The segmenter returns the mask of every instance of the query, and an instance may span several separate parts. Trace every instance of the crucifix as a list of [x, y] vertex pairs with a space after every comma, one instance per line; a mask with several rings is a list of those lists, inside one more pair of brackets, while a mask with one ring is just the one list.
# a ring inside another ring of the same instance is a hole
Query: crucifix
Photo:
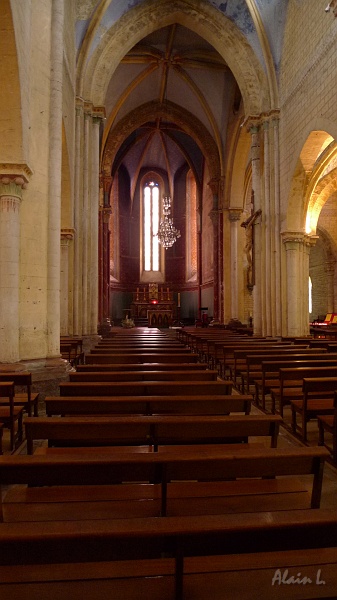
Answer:
[[257, 218], [262, 214], [262, 210], [260, 209], [254, 212], [254, 193], [252, 190], [252, 210], [251, 214], [247, 220], [241, 223], [241, 227], [244, 227], [246, 230], [246, 236], [245, 251], [247, 259], [248, 266], [247, 271], [247, 288], [252, 289], [254, 285], [254, 266], [253, 262], [254, 244], [254, 232], [253, 227], [255, 223]]

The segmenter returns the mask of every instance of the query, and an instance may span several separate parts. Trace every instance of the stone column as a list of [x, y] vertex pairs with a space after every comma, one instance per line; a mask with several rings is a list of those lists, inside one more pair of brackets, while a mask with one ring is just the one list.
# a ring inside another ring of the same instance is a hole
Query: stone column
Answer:
[[74, 231], [70, 229], [61, 229], [61, 252], [60, 285], [60, 335], [69, 335], [69, 302], [70, 298], [69, 279], [69, 248], [71, 240], [74, 238]]
[[272, 298], [272, 306], [275, 307], [274, 312], [272, 335], [280, 336], [282, 331], [281, 291], [281, 248], [280, 225], [280, 180], [279, 147], [279, 118], [275, 114], [272, 119], [273, 135], [274, 133], [273, 144], [274, 168], [274, 198], [273, 209], [274, 227], [273, 244], [272, 248], [273, 254], [273, 268], [272, 289], [273, 293]]
[[48, 230], [47, 251], [48, 259], [47, 282], [47, 357], [59, 356], [60, 352], [60, 240], [61, 218], [61, 183], [62, 161], [62, 105], [63, 83], [63, 42], [64, 8], [63, 0], [52, 0], [51, 36], [50, 95], [49, 144], [49, 187], [48, 210]]
[[111, 211], [110, 200], [110, 195], [112, 183], [112, 177], [106, 174], [102, 173], [100, 179], [100, 188], [102, 196], [102, 201], [100, 201], [99, 214], [99, 300], [99, 323], [101, 324], [108, 318], [110, 318], [110, 231], [109, 227]]
[[272, 244], [271, 236], [272, 232], [271, 222], [272, 214], [270, 203], [271, 199], [270, 179], [271, 175], [270, 152], [270, 133], [269, 120], [263, 121], [263, 142], [264, 156], [263, 160], [264, 184], [264, 217], [262, 221], [262, 235], [264, 242], [263, 264], [264, 282], [264, 293], [262, 296], [262, 302], [263, 306], [262, 310], [264, 315], [264, 335], [272, 336], [272, 296], [271, 292], [272, 262], [271, 250]]
[[19, 280], [20, 236], [20, 206], [22, 198], [22, 191], [26, 186], [28, 180], [26, 176], [11, 174], [0, 175], [0, 362], [16, 362], [20, 360], [19, 347], [19, 333], [20, 329], [19, 310], [20, 285]]
[[209, 215], [211, 219], [213, 227], [213, 287], [214, 299], [213, 316], [214, 320], [219, 320], [219, 212], [218, 208], [219, 186], [220, 181], [217, 178], [208, 182], [213, 194], [213, 208]]
[[90, 242], [89, 237], [89, 222], [90, 224], [89, 209], [90, 179], [90, 173], [89, 169], [91, 154], [91, 104], [85, 104], [84, 111], [84, 129], [83, 134], [84, 138], [83, 143], [83, 202], [82, 225], [82, 254], [81, 258], [82, 268], [82, 334], [89, 334], [88, 325], [88, 290], [89, 246]]
[[309, 305], [308, 285], [309, 277], [309, 259], [310, 249], [316, 242], [317, 236], [309, 236], [301, 232], [292, 231], [282, 232], [282, 240], [284, 244], [286, 252], [286, 272], [287, 312], [286, 316], [287, 320], [287, 328], [286, 335], [291, 336], [299, 336], [308, 335], [309, 331]]
[[99, 194], [99, 140], [100, 126], [103, 114], [99, 113], [97, 108], [94, 112], [92, 124], [91, 170], [90, 218], [90, 230], [89, 273], [90, 273], [88, 285], [89, 296], [88, 300], [89, 316], [88, 314], [89, 333], [93, 334], [97, 333], [98, 319], [98, 292], [99, 280], [98, 276], [99, 262], [98, 250], [99, 242], [99, 205], [100, 201]]
[[111, 207], [104, 207], [103, 212], [103, 232], [102, 236], [103, 244], [103, 258], [102, 262], [103, 280], [102, 298], [103, 300], [103, 320], [110, 318], [110, 230], [109, 226], [111, 211]]
[[[253, 254], [254, 270], [253, 307], [253, 320], [254, 334], [261, 336], [264, 334], [262, 307], [262, 269], [261, 265], [262, 253], [262, 236], [260, 227], [254, 227], [254, 239]], [[252, 187], [254, 194], [254, 212], [262, 208], [261, 195], [261, 184], [260, 147], [259, 126], [256, 124], [250, 127], [251, 139], [252, 182]]]
[[82, 99], [78, 98], [76, 100], [75, 142], [75, 166], [74, 189], [74, 225], [75, 229], [74, 248], [74, 298], [73, 309], [74, 335], [82, 335], [82, 295], [81, 291], [82, 277], [82, 263], [81, 259], [82, 253], [82, 204], [83, 182], [83, 138], [82, 134], [84, 121], [84, 104]]
[[238, 295], [238, 222], [241, 216], [242, 210], [240, 209], [229, 209], [228, 215], [230, 223], [230, 261], [231, 269], [230, 267], [231, 285], [231, 318], [239, 318]]

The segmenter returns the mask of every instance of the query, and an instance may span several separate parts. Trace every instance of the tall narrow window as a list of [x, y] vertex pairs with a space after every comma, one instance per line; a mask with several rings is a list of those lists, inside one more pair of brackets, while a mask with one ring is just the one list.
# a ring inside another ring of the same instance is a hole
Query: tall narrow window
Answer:
[[159, 245], [157, 236], [159, 224], [159, 210], [160, 206], [159, 197], [159, 187], [157, 183], [152, 181], [145, 185], [143, 199], [143, 220], [144, 262], [144, 271], [154, 271], [158, 272], [160, 267], [159, 262]]
[[312, 281], [310, 275], [309, 278], [309, 314], [312, 313]]

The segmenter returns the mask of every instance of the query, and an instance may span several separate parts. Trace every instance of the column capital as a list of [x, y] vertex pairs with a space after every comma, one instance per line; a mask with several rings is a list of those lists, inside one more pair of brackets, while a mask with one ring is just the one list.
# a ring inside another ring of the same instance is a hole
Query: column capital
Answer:
[[96, 106], [98, 107], [93, 106], [92, 108], [92, 112], [93, 122], [96, 123], [101, 123], [106, 118], [106, 114], [105, 107], [103, 106]]
[[61, 231], [61, 242], [64, 240], [70, 240], [74, 239], [75, 233], [75, 229], [73, 228], [62, 228]]
[[251, 115], [247, 116], [245, 120], [243, 121], [242, 126], [245, 126], [247, 130], [251, 133], [256, 133], [260, 130], [260, 126], [271, 121], [278, 121], [280, 116], [280, 109], [273, 109], [269, 111], [261, 113], [258, 115]]
[[22, 199], [22, 190], [26, 188], [32, 172], [27, 164], [21, 163], [16, 164], [10, 163], [0, 163], [0, 196], [10, 196]]
[[299, 245], [303, 245], [304, 244], [306, 235], [303, 231], [283, 231], [285, 232], [281, 232], [281, 237], [282, 241], [285, 246], [286, 250], [296, 249]]
[[229, 209], [228, 210], [228, 218], [230, 222], [234, 222], [240, 220], [242, 213], [242, 209], [240, 208], [231, 208]]

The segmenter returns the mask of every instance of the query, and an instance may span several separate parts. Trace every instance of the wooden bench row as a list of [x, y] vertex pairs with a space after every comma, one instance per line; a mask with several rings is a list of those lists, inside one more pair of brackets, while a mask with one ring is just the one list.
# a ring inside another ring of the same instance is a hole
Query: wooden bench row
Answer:
[[107, 353], [89, 353], [85, 355], [85, 364], [99, 364], [104, 363], [117, 364], [123, 363], [125, 364], [130, 363], [134, 364], [137, 363], [189, 363], [198, 362], [198, 354], [186, 352], [172, 353], [167, 353], [143, 352], [139, 352], [132, 353], [113, 353], [115, 354]]
[[230, 394], [232, 390], [232, 381], [188, 381], [184, 380], [180, 381], [149, 381], [123, 381], [111, 382], [107, 381], [99, 382], [72, 382], [74, 381], [60, 383], [59, 387], [61, 396], [133, 396], [140, 395], [144, 396], [149, 395], [156, 396], [161, 395], [165, 396], [180, 395], [200, 395], [211, 396], [215, 394]]
[[230, 442], [238, 443], [247, 442], [250, 437], [268, 437], [271, 447], [276, 447], [279, 427], [282, 420], [279, 416], [271, 415], [230, 416], [207, 416], [123, 416], [111, 418], [75, 417], [66, 418], [50, 417], [26, 418], [24, 422], [28, 454], [33, 454], [34, 440], [48, 440], [48, 446], [144, 446], [145, 450], [158, 451], [159, 446], [180, 445], [219, 444], [222, 450], [223, 445]]
[[[104, 597], [116, 600], [135, 600], [135, 589], [137, 600], [200, 600], [232, 598], [247, 600], [280, 600], [285, 597], [289, 600], [300, 600], [306, 598], [334, 598], [337, 585], [337, 549], [335, 543], [337, 532], [337, 519], [335, 511], [315, 510], [310, 512], [288, 511], [235, 515], [218, 515], [199, 517], [168, 517], [159, 520], [155, 518], [53, 523], [6, 523], [0, 526], [0, 595], [13, 600], [22, 598], [23, 589], [29, 599], [70, 600], [79, 597], [100, 600]], [[297, 583], [298, 574], [303, 583]]]
[[252, 395], [219, 394], [210, 396], [193, 394], [170, 396], [161, 395], [143, 396], [72, 396], [49, 396], [45, 398], [46, 416], [61, 415], [91, 415], [136, 414], [150, 415], [155, 414], [187, 414], [203, 415], [241, 413], [250, 414]]
[[[144, 516], [223, 514], [227, 512], [256, 512], [272, 510], [319, 508], [321, 495], [324, 461], [330, 454], [324, 447], [287, 449], [271, 448], [247, 448], [219, 451], [184, 451], [181, 447], [178, 451], [142, 453], [63, 454], [0, 456], [0, 484], [10, 486], [1, 504], [1, 521], [8, 521], [99, 519]], [[311, 475], [311, 483], [303, 484], [297, 475]]]
[[187, 369], [175, 370], [139, 370], [135, 369], [131, 371], [121, 370], [123, 371], [81, 371], [69, 373], [69, 382], [112, 382], [125, 381], [129, 382], [134, 381], [167, 381], [171, 382], [176, 381], [217, 381], [218, 375], [217, 370], [191, 370]]

